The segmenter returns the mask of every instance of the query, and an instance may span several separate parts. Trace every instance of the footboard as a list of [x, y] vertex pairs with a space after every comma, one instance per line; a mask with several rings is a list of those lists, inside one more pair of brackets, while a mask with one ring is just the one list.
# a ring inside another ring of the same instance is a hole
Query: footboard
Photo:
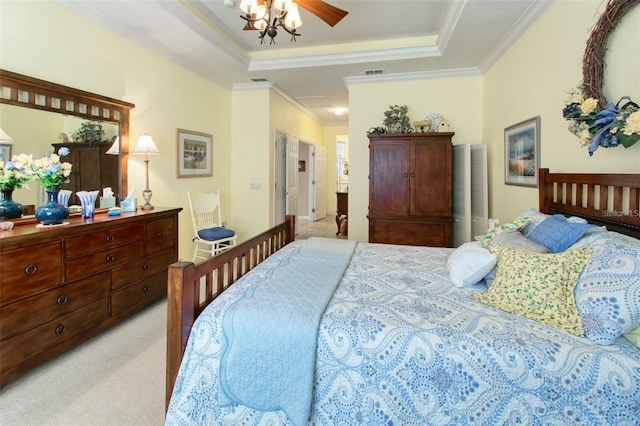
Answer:
[[167, 297], [168, 308], [167, 327], [166, 391], [166, 405], [168, 405], [190, 331], [195, 320], [208, 304], [227, 288], [276, 251], [294, 240], [294, 216], [286, 216], [285, 222], [247, 241], [203, 262], [196, 264], [189, 262], [177, 262], [169, 266]]

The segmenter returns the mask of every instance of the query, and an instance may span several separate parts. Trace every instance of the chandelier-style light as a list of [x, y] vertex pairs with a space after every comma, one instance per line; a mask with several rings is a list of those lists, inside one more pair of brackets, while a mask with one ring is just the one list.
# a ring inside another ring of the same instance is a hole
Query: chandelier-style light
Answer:
[[259, 37], [261, 44], [265, 42], [265, 36], [270, 36], [270, 44], [275, 44], [274, 38], [278, 35], [278, 26], [291, 35], [291, 42], [295, 42], [297, 36], [302, 35], [296, 31], [302, 24], [297, 4], [290, 0], [242, 0], [240, 7], [244, 14], [240, 17], [246, 21], [245, 30], [256, 30], [260, 31]]

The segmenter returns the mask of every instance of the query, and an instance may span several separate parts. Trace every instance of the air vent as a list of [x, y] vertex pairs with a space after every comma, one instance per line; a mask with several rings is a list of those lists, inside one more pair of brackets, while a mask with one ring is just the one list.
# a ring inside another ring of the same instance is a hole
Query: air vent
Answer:
[[365, 75], [369, 76], [370, 75], [379, 75], [384, 74], [384, 70], [382, 69], [377, 69], [375, 70], [365, 70]]
[[252, 78], [251, 81], [254, 82], [267, 82], [269, 81], [265, 78]]

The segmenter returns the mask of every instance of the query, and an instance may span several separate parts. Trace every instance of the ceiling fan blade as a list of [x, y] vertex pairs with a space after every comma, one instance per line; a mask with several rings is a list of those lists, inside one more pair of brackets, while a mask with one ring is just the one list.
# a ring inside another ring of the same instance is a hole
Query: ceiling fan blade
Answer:
[[299, 6], [315, 15], [332, 27], [334, 26], [349, 13], [329, 4], [321, 0], [292, 0]]

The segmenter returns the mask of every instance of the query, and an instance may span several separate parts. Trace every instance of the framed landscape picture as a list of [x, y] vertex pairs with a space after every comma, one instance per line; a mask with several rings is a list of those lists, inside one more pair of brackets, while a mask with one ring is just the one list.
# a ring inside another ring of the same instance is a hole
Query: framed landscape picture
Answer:
[[540, 166], [540, 116], [535, 117], [518, 123], [509, 127], [504, 130], [505, 176], [505, 184], [522, 186], [537, 187], [538, 183], [538, 170]]
[[201, 177], [212, 176], [212, 135], [198, 132], [181, 129], [177, 129], [178, 165], [178, 178], [189, 177]]

